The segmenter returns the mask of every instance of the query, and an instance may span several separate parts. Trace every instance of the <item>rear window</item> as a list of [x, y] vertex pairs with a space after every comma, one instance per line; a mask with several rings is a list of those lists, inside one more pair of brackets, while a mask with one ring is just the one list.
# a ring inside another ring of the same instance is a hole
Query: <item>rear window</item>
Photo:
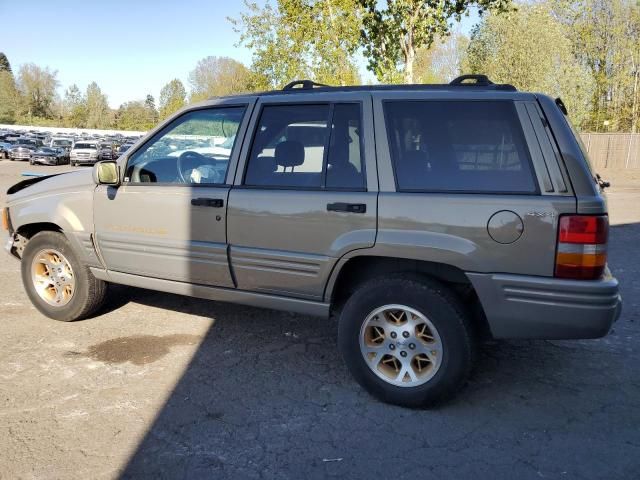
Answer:
[[419, 191], [485, 193], [511, 193], [524, 194], [537, 192], [529, 153], [513, 102], [509, 101], [387, 101], [384, 105], [390, 151], [394, 167], [397, 186], [400, 191]]

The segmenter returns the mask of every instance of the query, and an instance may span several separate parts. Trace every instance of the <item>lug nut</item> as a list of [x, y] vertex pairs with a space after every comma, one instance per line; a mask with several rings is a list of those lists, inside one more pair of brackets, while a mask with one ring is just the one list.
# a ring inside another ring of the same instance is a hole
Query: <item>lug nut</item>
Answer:
[[410, 343], [412, 344], [409, 344], [409, 348], [413, 350], [416, 347], [414, 343]]
[[410, 335], [408, 331], [404, 331], [402, 334], [404, 338], [408, 338]]
[[390, 344], [389, 347], [390, 350], [395, 350], [395, 348], [396, 348], [394, 344]]
[[391, 335], [391, 338], [395, 339], [397, 336], [396, 332], [391, 332], [390, 337]]
[[401, 351], [400, 354], [402, 357], [406, 357], [407, 355], [408, 354], [404, 351]]

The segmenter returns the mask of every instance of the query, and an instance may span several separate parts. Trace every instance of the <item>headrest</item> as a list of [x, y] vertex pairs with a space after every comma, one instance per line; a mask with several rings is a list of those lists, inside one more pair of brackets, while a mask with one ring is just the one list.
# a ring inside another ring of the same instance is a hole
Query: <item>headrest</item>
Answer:
[[305, 151], [302, 143], [295, 141], [284, 141], [276, 145], [275, 152], [275, 161], [278, 166], [287, 167], [295, 167], [303, 164], [305, 157]]

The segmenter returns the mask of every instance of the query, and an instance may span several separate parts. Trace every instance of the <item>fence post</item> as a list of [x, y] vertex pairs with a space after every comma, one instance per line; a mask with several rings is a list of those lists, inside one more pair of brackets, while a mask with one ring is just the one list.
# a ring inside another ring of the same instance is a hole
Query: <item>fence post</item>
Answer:
[[634, 135], [635, 134], [631, 133], [629, 135], [628, 150], [625, 163], [625, 168], [629, 169], [629, 164], [631, 153], [632, 147], [632, 143]]

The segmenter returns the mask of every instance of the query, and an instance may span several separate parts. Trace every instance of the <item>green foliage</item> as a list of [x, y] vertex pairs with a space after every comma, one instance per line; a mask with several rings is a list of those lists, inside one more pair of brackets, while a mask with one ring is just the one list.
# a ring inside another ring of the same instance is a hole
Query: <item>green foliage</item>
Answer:
[[640, 3], [627, 0], [555, 0], [551, 2], [555, 16], [560, 20], [572, 43], [573, 50], [580, 63], [589, 70], [595, 83], [592, 98], [592, 108], [584, 124], [585, 129], [592, 131], [605, 131], [609, 130], [637, 132], [640, 122]]
[[88, 85], [85, 99], [87, 116], [84, 127], [89, 128], [104, 129], [109, 127], [112, 122], [111, 117], [111, 113], [108, 104], [106, 95], [103, 94], [96, 82], [93, 82]]
[[0, 51], [0, 72], [1, 72], [5, 71], [12, 75], [12, 70], [8, 59], [4, 53]]
[[[464, 65], [464, 72], [487, 74], [494, 82], [511, 83], [519, 89], [527, 91], [539, 91], [557, 97], [562, 97], [569, 110], [572, 120], [577, 124], [582, 124], [588, 115], [593, 87], [593, 82], [587, 69], [583, 67], [573, 54], [571, 42], [567, 37], [566, 31], [545, 4], [519, 6], [517, 12], [511, 12], [501, 15], [490, 14], [473, 31]], [[554, 48], [540, 48], [546, 45]]]
[[184, 106], [186, 101], [186, 91], [182, 82], [178, 79], [173, 79], [163, 87], [160, 93], [160, 104], [159, 115], [160, 119], [164, 120]]
[[8, 71], [4, 70], [0, 70], [0, 124], [15, 124], [17, 104], [17, 93], [14, 80], [12, 74]]
[[86, 126], [87, 114], [87, 106], [83, 96], [77, 85], [73, 84], [65, 91], [65, 95], [63, 101], [63, 117], [65, 126], [70, 127], [82, 128]]
[[251, 75], [248, 69], [241, 63], [228, 57], [221, 57], [209, 56], [199, 61], [195, 68], [189, 75], [189, 82], [192, 88], [190, 100], [192, 102], [200, 101], [215, 96], [221, 96], [248, 92], [250, 89]]
[[449, 35], [452, 20], [460, 20], [463, 15], [468, 15], [469, 7], [476, 6], [481, 14], [487, 10], [502, 12], [508, 11], [511, 6], [511, 0], [386, 0], [386, 8], [381, 8], [379, 0], [359, 0], [365, 12], [363, 19], [362, 40], [365, 56], [369, 59], [368, 67], [381, 82], [397, 82], [401, 75], [405, 83], [414, 83], [413, 68], [417, 50], [423, 47], [429, 49], [437, 38]]
[[56, 96], [56, 90], [59, 83], [56, 77], [58, 72], [49, 70], [49, 67], [42, 68], [32, 63], [22, 64], [19, 70], [17, 80], [17, 89], [20, 96], [19, 117], [27, 121], [34, 117], [49, 118], [53, 118], [52, 105]]
[[155, 126], [155, 123], [153, 113], [147, 105], [142, 101], [132, 101], [121, 105], [115, 115], [115, 125], [117, 129], [143, 131], [149, 130]]
[[454, 34], [443, 38], [435, 40], [430, 48], [422, 47], [416, 51], [414, 66], [414, 80], [418, 83], [447, 83], [461, 74], [462, 64], [463, 58], [469, 41], [467, 37], [461, 34]]
[[358, 0], [278, 0], [275, 7], [268, 3], [263, 7], [245, 0], [247, 12], [241, 13], [239, 19], [230, 19], [236, 32], [241, 34], [240, 43], [253, 50], [253, 59], [251, 67], [253, 74], [252, 86], [257, 89], [271, 89], [280, 88], [294, 79], [309, 78], [321, 83], [340, 85], [359, 83], [359, 77], [354, 57], [358, 47], [361, 18]]

